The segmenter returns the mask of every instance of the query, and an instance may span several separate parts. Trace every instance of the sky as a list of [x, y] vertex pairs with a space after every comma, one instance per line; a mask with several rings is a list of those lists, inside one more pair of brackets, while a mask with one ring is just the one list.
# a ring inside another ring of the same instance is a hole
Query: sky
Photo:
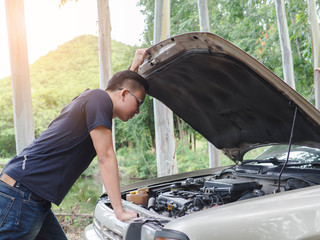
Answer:
[[[71, 40], [80, 35], [89, 34], [97, 36], [99, 31], [97, 22], [98, 18], [97, 4], [97, 0], [78, 0], [78, 3], [74, 0], [67, 2], [67, 4], [59, 8], [59, 0], [24, 0], [25, 17], [28, 51], [29, 63], [31, 64], [40, 58], [64, 43]], [[136, 5], [139, 0], [109, 0], [110, 7], [111, 29], [111, 39], [131, 45], [139, 45], [141, 42], [142, 34], [144, 27], [144, 18], [139, 9]], [[8, 42], [6, 19], [5, 1], [0, 1], [0, 79], [10, 75], [10, 60]]]

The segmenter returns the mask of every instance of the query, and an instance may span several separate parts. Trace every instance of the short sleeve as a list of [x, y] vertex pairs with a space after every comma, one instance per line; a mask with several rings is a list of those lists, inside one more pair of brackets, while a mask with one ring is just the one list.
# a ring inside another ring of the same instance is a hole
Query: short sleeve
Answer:
[[86, 96], [86, 98], [84, 102], [84, 106], [82, 107], [86, 116], [87, 126], [89, 132], [99, 126], [104, 126], [107, 128], [111, 130], [112, 128], [113, 105], [112, 101], [110, 97], [107, 92], [100, 89], [96, 89], [96, 90], [89, 91], [91, 92]]

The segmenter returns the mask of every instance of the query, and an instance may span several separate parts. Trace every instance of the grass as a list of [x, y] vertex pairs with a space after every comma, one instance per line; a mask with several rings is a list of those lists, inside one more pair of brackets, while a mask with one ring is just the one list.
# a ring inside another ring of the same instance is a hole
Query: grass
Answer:
[[0, 158], [0, 169], [1, 171], [4, 166], [11, 158]]

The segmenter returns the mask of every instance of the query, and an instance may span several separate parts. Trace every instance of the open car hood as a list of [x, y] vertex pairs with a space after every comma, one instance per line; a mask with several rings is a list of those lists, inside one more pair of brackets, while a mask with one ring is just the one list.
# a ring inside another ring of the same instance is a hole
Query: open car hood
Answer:
[[298, 108], [292, 142], [296, 144], [302, 144], [310, 146], [320, 146], [320, 112], [282, 80], [267, 68], [245, 52], [219, 36], [210, 33], [194, 32], [172, 37], [153, 46], [147, 50], [148, 54], [146, 59], [139, 69], [139, 73], [149, 82], [148, 94], [156, 98], [162, 102], [215, 146], [220, 149], [233, 160], [241, 159], [243, 154], [248, 150], [261, 145], [283, 143], [288, 144], [296, 106]]

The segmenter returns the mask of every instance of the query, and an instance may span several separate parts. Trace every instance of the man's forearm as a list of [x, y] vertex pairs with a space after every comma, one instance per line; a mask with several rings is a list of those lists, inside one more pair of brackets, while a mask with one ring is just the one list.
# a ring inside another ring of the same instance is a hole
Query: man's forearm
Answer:
[[101, 176], [102, 181], [106, 189], [108, 195], [110, 199], [113, 209], [115, 213], [118, 218], [124, 210], [123, 210], [121, 197], [120, 190], [118, 167], [117, 161], [115, 157], [110, 157], [107, 159], [102, 159], [98, 160]]

